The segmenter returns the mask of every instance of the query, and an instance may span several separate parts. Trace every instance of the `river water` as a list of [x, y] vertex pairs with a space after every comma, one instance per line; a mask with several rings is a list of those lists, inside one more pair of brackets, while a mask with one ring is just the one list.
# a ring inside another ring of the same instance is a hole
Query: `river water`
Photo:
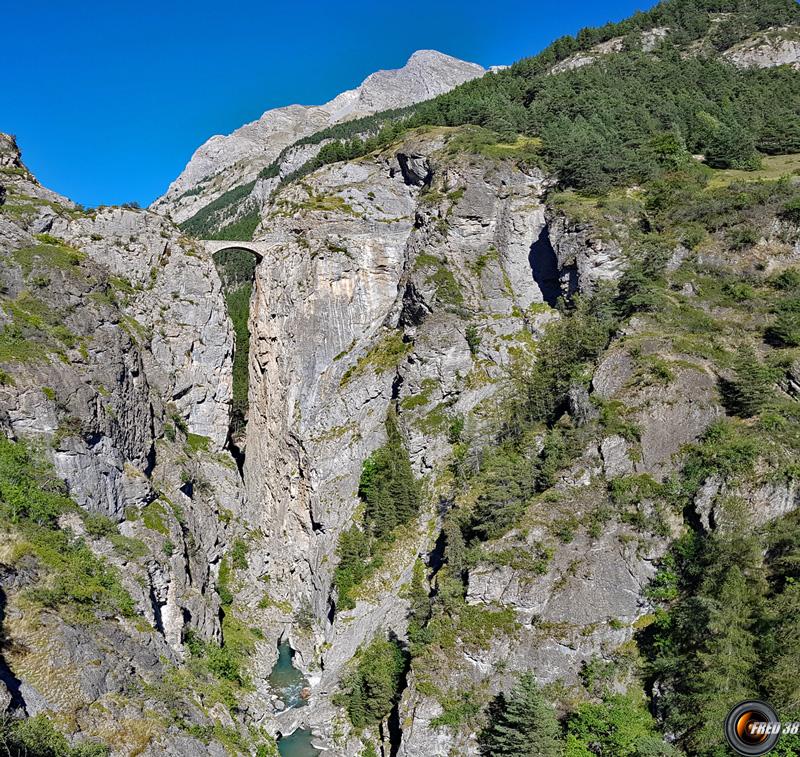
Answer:
[[306, 701], [302, 699], [300, 695], [302, 690], [308, 683], [301, 671], [296, 668], [293, 663], [294, 651], [287, 642], [282, 642], [278, 648], [279, 656], [269, 676], [269, 685], [285, 704], [286, 708], [306, 706]]
[[304, 729], [298, 729], [291, 734], [278, 740], [278, 748], [279, 752], [282, 757], [316, 757], [322, 753], [311, 745], [312, 738], [312, 734], [310, 730]]
[[[278, 648], [278, 658], [269, 676], [269, 685], [284, 703], [287, 709], [305, 706], [307, 702], [300, 696], [302, 690], [308, 683], [302, 672], [295, 667], [293, 663], [294, 651], [287, 642], [281, 642]], [[305, 729], [299, 729], [277, 741], [279, 752], [282, 757], [315, 757], [322, 753], [311, 745], [312, 731]]]

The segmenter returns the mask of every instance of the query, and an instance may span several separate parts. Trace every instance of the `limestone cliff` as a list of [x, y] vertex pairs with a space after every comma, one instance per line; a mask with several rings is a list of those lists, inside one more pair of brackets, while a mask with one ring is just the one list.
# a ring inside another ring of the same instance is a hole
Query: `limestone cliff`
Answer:
[[14, 712], [54, 714], [71, 722], [72, 734], [103, 739], [119, 754], [221, 754], [223, 748], [180, 730], [169, 715], [170, 697], [181, 703], [182, 717], [200, 727], [210, 722], [203, 706], [189, 693], [171, 692], [165, 680], [183, 665], [187, 633], [211, 644], [221, 639], [219, 598], [216, 591], [220, 562], [228, 541], [226, 524], [241, 511], [240, 481], [234, 461], [223, 449], [227, 433], [232, 336], [215, 270], [174, 227], [155, 214], [114, 208], [87, 213], [39, 185], [23, 166], [14, 141], [4, 135], [0, 141], [4, 203], [0, 209], [2, 340], [1, 423], [4, 435], [51, 461], [70, 498], [84, 510], [63, 513], [58, 520], [69, 550], [85, 543], [95, 558], [108, 565], [108, 581], [118, 574], [130, 614], [105, 613], [94, 626], [76, 618], [67, 597], [41, 609], [26, 599], [47, 574], [40, 557], [19, 561], [12, 550], [21, 537], [12, 524], [4, 525], [2, 614], [5, 649], [0, 672], [11, 693]]

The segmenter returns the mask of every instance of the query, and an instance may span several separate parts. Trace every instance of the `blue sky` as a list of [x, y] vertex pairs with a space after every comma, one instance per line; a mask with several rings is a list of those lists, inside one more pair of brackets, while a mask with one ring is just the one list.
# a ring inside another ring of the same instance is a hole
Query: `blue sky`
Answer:
[[0, 130], [16, 134], [27, 165], [44, 184], [88, 206], [135, 201], [145, 205], [161, 194], [186, 163], [195, 148], [213, 134], [229, 132], [269, 108], [291, 103], [318, 104], [355, 85], [375, 69], [400, 67], [415, 49], [430, 48], [485, 65], [508, 63], [539, 51], [557, 36], [628, 16], [653, 4], [650, 0], [571, 1], [547, 2], [516, 0], [405, 0], [401, 3], [359, 0], [258, 2], [209, 0], [141, 2], [10, 0], [3, 12], [4, 89], [0, 98]]

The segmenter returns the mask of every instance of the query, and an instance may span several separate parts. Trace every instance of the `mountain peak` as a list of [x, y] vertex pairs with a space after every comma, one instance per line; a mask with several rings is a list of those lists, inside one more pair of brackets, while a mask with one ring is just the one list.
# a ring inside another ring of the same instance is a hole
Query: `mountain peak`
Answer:
[[232, 187], [252, 181], [261, 169], [271, 163], [283, 149], [300, 139], [336, 123], [392, 109], [405, 107], [440, 95], [469, 80], [482, 76], [486, 71], [482, 66], [461, 60], [435, 50], [423, 49], [414, 52], [403, 67], [378, 71], [366, 77], [358, 87], [343, 92], [325, 104], [316, 106], [290, 105], [266, 111], [258, 120], [244, 125], [230, 134], [213, 136], [198, 148], [181, 174], [152, 206], [157, 211], [171, 214], [175, 221], [182, 222]]
[[413, 62], [444, 61], [455, 61], [460, 63], [464, 61], [436, 50], [430, 49], [420, 49], [411, 54], [406, 64], [407, 66]]

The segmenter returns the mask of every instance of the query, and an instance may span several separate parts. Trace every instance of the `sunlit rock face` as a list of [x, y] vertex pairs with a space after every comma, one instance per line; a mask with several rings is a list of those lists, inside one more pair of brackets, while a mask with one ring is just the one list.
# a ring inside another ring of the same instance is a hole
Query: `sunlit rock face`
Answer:
[[[483, 67], [431, 50], [421, 50], [413, 54], [401, 69], [376, 72], [367, 77], [359, 87], [342, 93], [324, 105], [316, 106], [291, 105], [266, 111], [258, 120], [245, 125], [226, 136], [214, 136], [198, 148], [183, 171], [163, 196], [154, 202], [152, 208], [160, 213], [168, 214], [178, 223], [185, 221], [227, 190], [254, 180], [261, 169], [269, 165], [281, 151], [299, 139], [336, 123], [410, 105], [436, 96], [485, 73]], [[310, 145], [305, 148], [300, 162], [305, 162], [320, 147]]]

